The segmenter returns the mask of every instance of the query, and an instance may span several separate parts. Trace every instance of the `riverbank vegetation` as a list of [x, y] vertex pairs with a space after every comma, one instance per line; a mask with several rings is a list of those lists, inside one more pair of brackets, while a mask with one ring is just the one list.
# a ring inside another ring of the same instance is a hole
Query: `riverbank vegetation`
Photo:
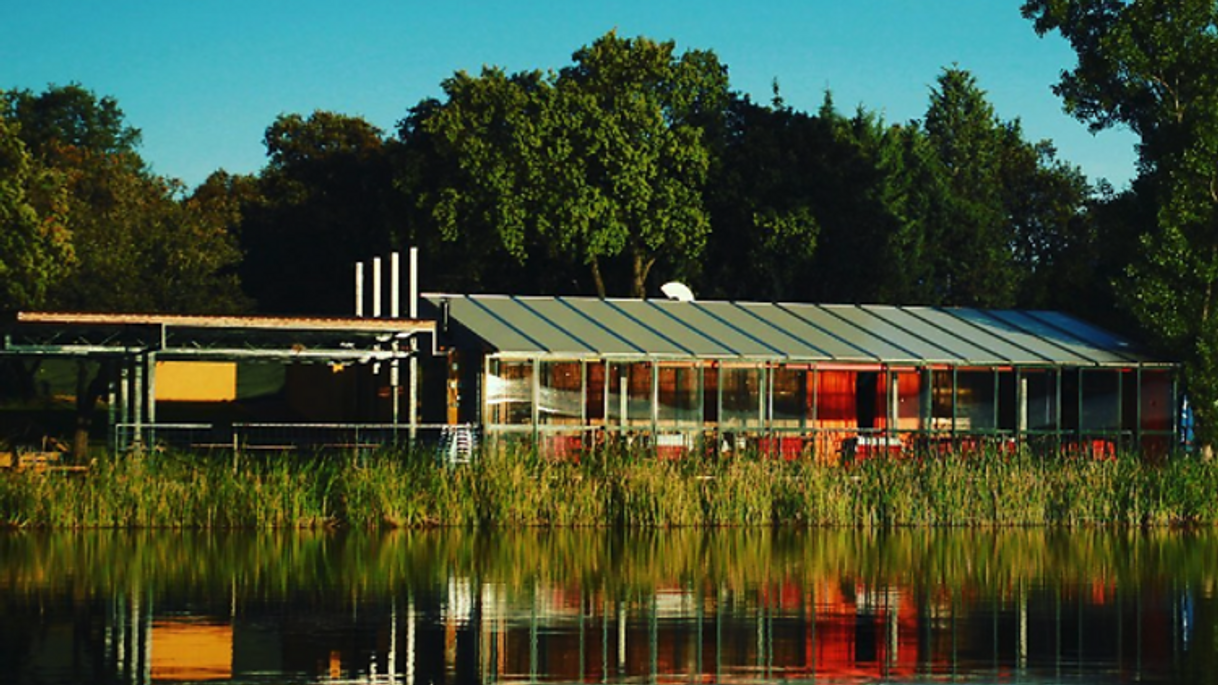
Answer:
[[500, 453], [488, 452], [470, 465], [452, 466], [438, 463], [428, 454], [386, 452], [354, 459], [349, 456], [282, 454], [238, 457], [176, 454], [104, 456], [85, 473], [21, 471], [0, 474], [0, 526], [23, 528], [316, 528], [445, 527], [506, 529], [523, 526], [652, 528], [698, 526], [796, 527], [835, 526], [880, 529], [904, 526], [953, 527], [1054, 526], [1207, 526], [1218, 523], [1218, 462], [1183, 456], [1152, 465], [1129, 455], [1110, 460], [1041, 458], [1028, 454], [974, 454], [866, 461], [848, 466], [754, 458], [662, 460], [636, 455], [608, 453], [586, 455], [579, 463], [548, 461], [525, 451]]

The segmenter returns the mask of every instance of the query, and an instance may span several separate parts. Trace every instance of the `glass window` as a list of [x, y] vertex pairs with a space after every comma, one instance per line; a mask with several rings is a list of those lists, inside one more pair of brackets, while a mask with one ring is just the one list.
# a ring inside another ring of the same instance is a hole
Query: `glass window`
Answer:
[[924, 374], [916, 370], [893, 371], [894, 382], [892, 384], [896, 403], [894, 412], [897, 423], [896, 428], [900, 430], [917, 430], [922, 428], [922, 403], [923, 391], [922, 386]]
[[1141, 383], [1141, 426], [1142, 430], [1163, 431], [1171, 431], [1173, 426], [1172, 375], [1170, 371], [1143, 371]]
[[707, 365], [703, 370], [703, 422], [707, 427], [717, 425], [719, 417], [718, 366], [713, 365]]
[[669, 366], [662, 366], [657, 369], [658, 385], [657, 422], [663, 425], [699, 425], [701, 420], [702, 412], [700, 400], [700, 368], [691, 365]]
[[651, 426], [652, 395], [651, 388], [652, 373], [651, 364], [646, 361], [609, 365], [609, 423], [616, 425], [637, 426]]
[[941, 431], [951, 430], [953, 426], [953, 394], [954, 390], [952, 370], [939, 369], [931, 371], [931, 429]]
[[589, 425], [603, 425], [605, 416], [606, 365], [603, 361], [586, 364], [585, 416]]
[[995, 375], [991, 370], [962, 371], [957, 372], [956, 417], [956, 429], [963, 432], [992, 430], [996, 428]]
[[1119, 393], [1120, 375], [1118, 371], [1087, 371], [1082, 373], [1082, 407], [1081, 428], [1085, 431], [1114, 431], [1120, 429], [1120, 397]]
[[545, 424], [573, 424], [578, 425], [582, 423], [583, 389], [582, 364], [578, 362], [541, 362], [538, 367], [539, 371], [539, 381], [538, 412], [539, 422]]
[[530, 424], [532, 420], [533, 365], [532, 361], [510, 361], [492, 358], [489, 363], [490, 369], [485, 390], [487, 411], [491, 424]]
[[719, 383], [722, 395], [721, 425], [725, 428], [738, 428], [761, 427], [762, 394], [761, 389], [761, 369], [754, 367], [721, 367], [719, 374]]
[[805, 368], [783, 366], [773, 370], [773, 391], [772, 420], [774, 427], [791, 428], [800, 427], [805, 416], [804, 412], [808, 402], [808, 391], [807, 384], [808, 372]]
[[817, 397], [817, 419], [821, 426], [857, 426], [857, 402], [856, 391], [857, 373], [852, 371], [822, 370], [819, 374]]
[[1044, 370], [1025, 370], [1020, 373], [1025, 403], [1018, 420], [1020, 430], [1033, 431], [1054, 431], [1057, 427], [1057, 377], [1055, 372]]

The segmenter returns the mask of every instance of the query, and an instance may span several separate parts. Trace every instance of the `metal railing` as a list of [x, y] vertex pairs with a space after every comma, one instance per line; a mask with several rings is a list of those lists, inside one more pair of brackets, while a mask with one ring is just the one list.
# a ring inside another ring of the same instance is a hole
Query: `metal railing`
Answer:
[[535, 448], [538, 454], [555, 460], [578, 460], [585, 453], [606, 449], [649, 452], [660, 458], [675, 459], [698, 455], [714, 458], [748, 455], [789, 460], [810, 459], [823, 463], [847, 463], [864, 459], [981, 454], [1013, 454], [1025, 449], [1041, 455], [1058, 454], [1069, 457], [1111, 458], [1121, 453], [1162, 442], [1163, 454], [1170, 452], [1173, 433], [1166, 431], [1143, 431], [1140, 437], [1131, 431], [989, 431], [965, 432], [852, 428], [776, 428], [727, 431], [710, 428], [666, 428], [653, 431], [600, 426], [548, 426], [541, 430], [498, 430], [491, 426], [484, 436], [477, 425], [352, 423], [167, 423], [159, 424], [116, 424], [113, 443], [116, 452], [161, 450], [245, 452], [337, 452], [363, 455], [398, 446], [429, 450], [446, 463], [467, 463], [476, 457], [483, 441], [496, 446], [525, 446]]
[[425, 424], [337, 423], [201, 423], [115, 424], [112, 445], [116, 452], [174, 450], [198, 452], [335, 452], [362, 455], [396, 447], [413, 446], [417, 448], [434, 450], [438, 458], [451, 463], [463, 463], [472, 460], [478, 449], [479, 436], [477, 427], [472, 425]]

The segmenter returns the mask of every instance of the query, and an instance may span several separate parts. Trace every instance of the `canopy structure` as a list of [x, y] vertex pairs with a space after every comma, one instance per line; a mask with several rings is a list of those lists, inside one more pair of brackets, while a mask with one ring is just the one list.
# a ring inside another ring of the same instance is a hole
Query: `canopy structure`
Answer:
[[397, 319], [139, 314], [17, 312], [4, 321], [1, 354], [84, 357], [155, 354], [161, 359], [197, 359], [228, 360], [254, 358], [332, 362], [364, 362], [408, 357], [410, 350], [391, 344], [435, 330], [433, 321]]
[[[415, 338], [434, 335], [434, 321], [393, 318], [342, 318], [38, 312], [16, 312], [0, 320], [0, 356], [92, 361], [93, 375], [104, 383], [109, 415], [109, 432], [118, 450], [180, 435], [206, 434], [211, 428], [200, 419], [176, 426], [158, 425], [157, 400], [219, 404], [235, 399], [238, 362], [270, 362], [301, 373], [290, 374], [287, 384], [313, 399], [288, 402], [290, 412], [299, 414], [301, 406], [316, 413], [340, 411], [334, 408], [358, 405], [353, 411], [379, 415], [387, 427], [385, 434], [394, 435], [399, 424], [399, 363], [418, 355], [420, 349], [430, 349], [430, 339], [421, 345]], [[337, 372], [352, 365], [364, 370], [362, 379], [345, 373], [345, 385], [336, 384]], [[407, 426], [418, 420], [411, 402]], [[232, 433], [233, 419], [227, 419], [225, 429]], [[288, 444], [280, 438], [274, 444]]]
[[[1176, 363], [1156, 357], [1125, 338], [1061, 312], [932, 307], [428, 294], [423, 297], [438, 321], [440, 341], [454, 354], [478, 358], [478, 364], [453, 360], [449, 384], [463, 388], [456, 396], [479, 398], [460, 407], [466, 420], [479, 422], [488, 433], [578, 437], [582, 445], [590, 433], [639, 435], [684, 449], [710, 435], [767, 444], [782, 441], [784, 453], [833, 452], [873, 443], [903, 451], [914, 444], [979, 437], [1006, 445], [1036, 439], [1080, 445], [1105, 453], [1133, 445], [1165, 452], [1176, 438]], [[477, 380], [467, 374], [480, 366]]]

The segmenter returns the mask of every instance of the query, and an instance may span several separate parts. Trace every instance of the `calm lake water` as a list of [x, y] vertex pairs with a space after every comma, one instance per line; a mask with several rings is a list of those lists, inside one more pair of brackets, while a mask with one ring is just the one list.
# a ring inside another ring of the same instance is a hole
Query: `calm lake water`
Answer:
[[0, 682], [40, 684], [186, 682], [282, 683], [691, 682], [1215, 682], [1218, 678], [1218, 537], [1213, 532], [1137, 531], [860, 531], [682, 530], [627, 533], [596, 530], [348, 533], [21, 532], [0, 534]]

